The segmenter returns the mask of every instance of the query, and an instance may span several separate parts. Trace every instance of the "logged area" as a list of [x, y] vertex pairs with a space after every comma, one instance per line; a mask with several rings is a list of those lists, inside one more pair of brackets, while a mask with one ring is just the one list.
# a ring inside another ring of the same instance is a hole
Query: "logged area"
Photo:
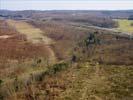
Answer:
[[66, 11], [32, 11], [1, 11], [0, 18], [0, 100], [132, 100], [133, 98], [133, 84], [133, 35], [132, 20], [127, 18], [131, 16], [132, 11]]

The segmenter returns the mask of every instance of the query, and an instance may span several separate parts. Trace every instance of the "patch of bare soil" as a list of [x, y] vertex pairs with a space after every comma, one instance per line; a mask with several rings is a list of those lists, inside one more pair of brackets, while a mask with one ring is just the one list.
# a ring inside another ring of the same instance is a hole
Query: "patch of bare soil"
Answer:
[[1, 37], [0, 35], [0, 39], [7, 39], [13, 36], [7, 35], [2, 35]]

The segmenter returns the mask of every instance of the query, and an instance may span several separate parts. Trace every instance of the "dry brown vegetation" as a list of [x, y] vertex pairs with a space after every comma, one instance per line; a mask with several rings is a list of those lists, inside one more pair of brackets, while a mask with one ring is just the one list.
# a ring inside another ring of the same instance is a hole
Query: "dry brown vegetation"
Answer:
[[79, 38], [84, 36], [87, 32], [88, 31], [77, 29], [76, 29], [66, 24], [60, 22], [50, 21], [43, 22], [39, 21], [35, 22], [29, 22], [36, 27], [40, 28], [40, 29], [46, 33], [43, 35], [47, 34], [47, 36], [51, 38], [55, 41], [56, 41], [55, 43], [50, 46], [52, 46], [54, 51], [55, 51], [56, 56], [60, 59], [63, 59], [68, 57], [68, 54], [71, 52], [69, 52], [75, 44], [76, 42]]
[[20, 91], [22, 92], [16, 92], [16, 94], [12, 95], [7, 99], [13, 98], [25, 100], [30, 100], [34, 99], [41, 100], [80, 100], [80, 99], [85, 100], [85, 99], [90, 100], [94, 99], [95, 100], [120, 100], [129, 99], [127, 100], [132, 100], [132, 82], [131, 78], [132, 72], [132, 66], [105, 65], [101, 65], [97, 64], [94, 62], [79, 62], [68, 66], [69, 67], [64, 70], [61, 71], [57, 71], [56, 73], [51, 72], [53, 69], [47, 73], [44, 77], [43, 75], [42, 80], [34, 83], [34, 82], [30, 85], [29, 85], [24, 89]]
[[[41, 36], [45, 36], [53, 40], [54, 43], [47, 45], [40, 43], [33, 44], [28, 40], [26, 35], [22, 34], [15, 28], [10, 26], [3, 20], [0, 21], [0, 36], [5, 35], [10, 35], [13, 37], [4, 38], [0, 38], [0, 99], [5, 100], [3, 99], [24, 100], [126, 100], [124, 99], [130, 100], [132, 97], [132, 82], [131, 77], [132, 79], [133, 51], [133, 40], [128, 36], [119, 35], [114, 32], [100, 29], [85, 27], [81, 27], [73, 26], [72, 23], [77, 24], [77, 18], [75, 22], [71, 22], [58, 19], [50, 19], [39, 20], [34, 16], [37, 20], [24, 21], [36, 29], [39, 29], [41, 32]], [[85, 44], [87, 37], [91, 34], [95, 34], [95, 37], [99, 43], [93, 43], [87, 47]], [[50, 50], [52, 50], [58, 60], [57, 60], [56, 64], [52, 64], [47, 60], [50, 56]], [[84, 24], [78, 20], [79, 25]]]
[[[45, 44], [44, 46], [40, 45], [42, 44], [34, 45], [33, 44], [28, 42], [26, 38], [26, 36], [20, 34], [14, 29], [8, 26], [3, 22], [5, 21], [3, 21], [0, 26], [1, 26], [0, 33], [0, 35], [9, 35], [9, 34], [13, 36], [7, 39], [0, 39], [1, 43], [0, 41], [1, 49], [0, 47], [1, 57], [5, 58], [3, 57], [7, 57], [9, 59], [18, 59], [22, 57], [22, 58], [31, 57], [31, 58], [38, 55], [39, 56], [43, 55], [42, 56], [44, 55], [42, 54], [46, 55], [47, 54], [46, 52], [49, 52], [46, 49]], [[47, 51], [45, 52], [43, 52], [45, 50]], [[6, 28], [3, 28], [4, 27]]]
[[[3, 84], [9, 83], [12, 86], [8, 86], [11, 87], [13, 86], [10, 83], [10, 81], [15, 80], [13, 79], [17, 76], [19, 77], [23, 76], [27, 77], [26, 73], [30, 75], [31, 72], [35, 70], [35, 69], [37, 66], [39, 70], [41, 66], [42, 67], [46, 65], [51, 62], [49, 62], [47, 61], [49, 57], [50, 52], [47, 46], [48, 45], [40, 44], [33, 44], [28, 41], [27, 42], [27, 38], [25, 35], [19, 34], [19, 32], [12, 27], [11, 27], [3, 20], [1, 20], [0, 23], [0, 34], [1, 36], [5, 35], [9, 35], [13, 36], [8, 38], [7, 39], [3, 38], [0, 39], [0, 74], [0, 82], [1, 80]], [[7, 86], [5, 89], [9, 90], [8, 89]], [[0, 98], [1, 100], [1, 96]]]
[[[98, 60], [99, 58], [99, 62], [108, 64], [113, 65], [113, 64], [116, 65], [131, 65], [133, 64], [132, 60], [133, 62], [133, 51], [132, 53], [133, 49], [133, 40], [130, 39], [130, 37], [121, 37], [113, 35], [111, 36], [112, 35], [108, 36], [110, 35], [106, 35], [102, 37], [101, 36], [101, 42], [103, 41], [103, 43], [100, 43], [102, 44], [95, 49], [98, 49], [94, 52], [96, 52], [94, 55], [96, 54], [97, 55], [93, 58]], [[102, 39], [102, 38], [106, 38], [104, 39]]]

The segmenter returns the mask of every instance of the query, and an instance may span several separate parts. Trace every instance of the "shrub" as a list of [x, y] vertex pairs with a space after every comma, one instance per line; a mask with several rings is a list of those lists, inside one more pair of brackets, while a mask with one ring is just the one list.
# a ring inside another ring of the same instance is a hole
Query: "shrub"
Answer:
[[48, 72], [45, 73], [51, 74], [55, 74], [60, 71], [66, 69], [68, 66], [68, 64], [64, 62], [56, 64], [49, 68]]
[[0, 87], [3, 82], [0, 78]]
[[98, 39], [96, 35], [94, 34], [96, 33], [92, 34], [92, 33], [84, 40], [85, 46], [89, 47], [88, 46], [91, 44], [100, 44], [100, 39]]
[[133, 23], [131, 23], [131, 26], [133, 26]]

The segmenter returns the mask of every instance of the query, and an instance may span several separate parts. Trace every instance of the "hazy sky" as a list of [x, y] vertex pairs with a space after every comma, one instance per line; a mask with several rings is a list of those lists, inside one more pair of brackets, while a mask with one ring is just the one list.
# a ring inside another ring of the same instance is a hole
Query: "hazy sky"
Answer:
[[17, 10], [122, 10], [133, 9], [133, 0], [0, 0], [0, 9]]

